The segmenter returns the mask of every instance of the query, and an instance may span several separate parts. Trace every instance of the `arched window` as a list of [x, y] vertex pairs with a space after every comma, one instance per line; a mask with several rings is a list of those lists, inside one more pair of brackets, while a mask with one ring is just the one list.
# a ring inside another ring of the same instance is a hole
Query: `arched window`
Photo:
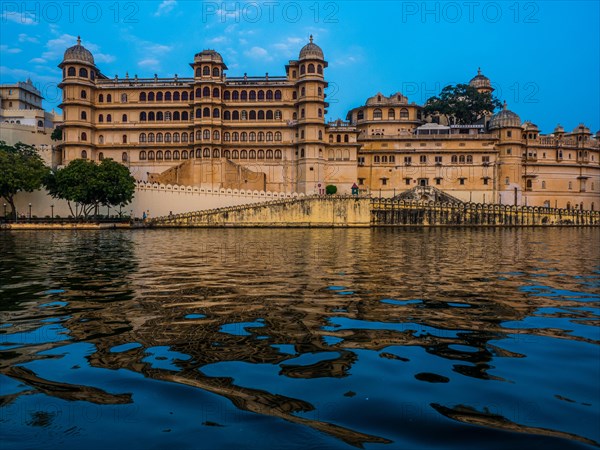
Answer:
[[181, 153], [181, 158], [184, 159], [188, 159], [188, 152], [187, 150], [183, 150]]
[[349, 135], [345, 134], [344, 137], [344, 142], [347, 143], [349, 142]]
[[210, 150], [207, 148], [206, 147], [203, 151], [203, 157], [208, 158], [210, 157]]
[[249, 159], [256, 159], [256, 151], [254, 150], [250, 150], [249, 153]]
[[546, 189], [546, 182], [544, 181], [542, 181], [541, 186], [542, 189]]
[[103, 135], [99, 135], [98, 140], [99, 144], [104, 144], [104, 137]]
[[214, 88], [213, 91], [213, 97], [215, 98], [219, 98], [220, 96], [220, 92], [218, 88]]
[[276, 110], [274, 116], [275, 120], [281, 120], [282, 118], [282, 114], [280, 110]]
[[147, 142], [147, 137], [145, 133], [140, 133], [139, 137], [139, 141], [140, 143], [144, 143]]
[[122, 122], [125, 123], [128, 121], [127, 115], [125, 114], [123, 114], [122, 117]]
[[241, 120], [246, 120], [248, 119], [248, 115], [246, 110], [242, 110], [241, 113]]
[[223, 139], [225, 142], [229, 142], [231, 139], [231, 137], [230, 132], [224, 132], [223, 135]]
[[184, 132], [184, 133], [181, 134], [181, 141], [184, 142], [188, 142], [188, 134]]
[[170, 143], [172, 138], [172, 137], [170, 133], [165, 133], [165, 135], [164, 142], [166, 143]]
[[310, 63], [308, 66], [308, 73], [315, 73], [315, 68], [314, 64]]
[[145, 102], [147, 98], [146, 94], [147, 93], [143, 92], [141, 94], [140, 92], [139, 100]]
[[240, 135], [240, 141], [243, 142], [247, 142], [248, 138], [248, 136], [247, 132], [242, 132]]
[[464, 155], [460, 155], [459, 157], [459, 161], [461, 164], [465, 163], [465, 157]]
[[180, 93], [176, 91], [176, 92], [173, 93], [173, 101], [180, 101]]
[[319, 130], [318, 133], [318, 139], [321, 140], [323, 139], [323, 135], [322, 130]]
[[141, 112], [140, 115], [140, 121], [146, 121], [147, 119], [147, 113], [145, 112]]
[[172, 117], [172, 115], [170, 111], [167, 111], [163, 114], [165, 114], [165, 120], [167, 121], [171, 121]]
[[224, 91], [223, 95], [223, 99], [226, 100], [230, 100], [231, 96], [231, 92], [227, 90], [225, 91]]
[[210, 129], [209, 131], [208, 129], [203, 131], [203, 139], [208, 140], [210, 140]]
[[104, 101], [104, 96], [103, 94], [99, 94], [98, 101], [101, 103], [105, 102]]
[[220, 134], [218, 130], [215, 130], [213, 133], [213, 140], [217, 141], [220, 140]]
[[206, 85], [203, 89], [202, 94], [203, 97], [210, 97], [210, 88], [207, 86]]
[[[163, 94], [162, 92], [158, 92], [157, 94], [156, 92], [156, 99], [157, 103], [159, 101], [163, 101]], [[157, 155], [158, 157], [158, 154]]]
[[214, 108], [213, 111], [213, 118], [219, 118], [220, 116], [220, 110], [218, 108]]
[[281, 100], [282, 98], [282, 94], [280, 90], [276, 90], [274, 94], [275, 101], [276, 100]]
[[526, 182], [526, 187], [527, 189], [531, 189], [532, 187], [532, 180], [530, 179], [529, 178]]
[[248, 91], [242, 90], [240, 95], [240, 99], [243, 101], [247, 100], [248, 99], [247, 92]]
[[238, 150], [233, 150], [232, 155], [232, 159], [239, 159], [239, 154]]
[[402, 108], [400, 111], [400, 118], [403, 119], [409, 119], [409, 113], [407, 108]]
[[473, 156], [471, 155], [467, 155], [466, 160], [467, 164], [472, 164], [473, 162]]
[[122, 95], [121, 93], [121, 103], [126, 103], [127, 101], [127, 94], [123, 93]]
[[88, 73], [87, 69], [83, 68], [80, 68], [79, 73], [79, 77], [86, 78], [88, 78]]
[[86, 111], [81, 111], [81, 120], [87, 120], [87, 115]]
[[213, 152], [213, 158], [220, 158], [220, 153], [219, 149], [214, 149]]
[[319, 97], [322, 96], [322, 88], [320, 87], [318, 87], [317, 92]]
[[210, 67], [208, 66], [204, 66], [203, 69], [203, 75], [208, 76], [210, 76]]
[[266, 141], [268, 142], [273, 141], [273, 133], [269, 131], [269, 132], [266, 133]]
[[294, 100], [297, 99], [297, 91], [293, 91], [292, 93], [292, 97]]
[[146, 160], [147, 157], [146, 152], [147, 151], [142, 150], [141, 152], [140, 150], [139, 156], [139, 160]]
[[155, 141], [155, 137], [154, 133], [149, 133], [148, 136], [148, 142], [150, 143], [154, 143]]
[[250, 90], [249, 95], [249, 100], [254, 101], [252, 100], [256, 100], [256, 92], [254, 90]]
[[173, 134], [173, 142], [177, 143], [180, 142], [180, 134], [176, 132], [174, 133]]
[[376, 108], [373, 112], [373, 118], [376, 119], [382, 119], [382, 110], [378, 108]]
[[256, 111], [252, 110], [249, 113], [249, 119], [252, 120], [256, 120]]
[[81, 158], [83, 159], [87, 159], [87, 152], [86, 150], [82, 150], [81, 153]]
[[258, 100], [264, 100], [265, 98], [265, 94], [263, 90], [259, 90], [257, 96]]
[[174, 150], [173, 153], [173, 159], [175, 160], [179, 160], [180, 158], [180, 154], [179, 150]]
[[301, 75], [305, 74], [306, 71], [305, 66], [304, 64], [300, 66], [300, 73]]
[[196, 111], [195, 117], [197, 118], [201, 118], [202, 116], [202, 112], [200, 108], [199, 107]]
[[107, 94], [106, 101], [107, 99], [107, 103], [111, 103], [112, 101], [112, 96], [111, 94]]
[[181, 100], [184, 101], [188, 101], [189, 98], [191, 94], [187, 94], [189, 93], [186, 91], [184, 91], [181, 95]]
[[85, 90], [81, 90], [81, 91], [80, 95], [81, 99], [86, 99], [87, 97], [87, 92]]
[[171, 101], [172, 97], [172, 96], [171, 92], [166, 92], [165, 95], [165, 101]]
[[259, 142], [263, 142], [265, 140], [265, 136], [264, 132], [260, 131], [257, 136], [258, 136], [258, 140]]
[[125, 144], [127, 143], [127, 135], [123, 134], [125, 135], [122, 135], [122, 143]]
[[323, 74], [323, 69], [322, 65], [319, 64], [317, 67], [317, 73], [319, 74]]
[[171, 152], [170, 150], [166, 150], [165, 153], [165, 160], [171, 160]]
[[[199, 147], [195, 152], [195, 157], [200, 159], [201, 157], [202, 159], [202, 151]], [[194, 152], [192, 149], [190, 152], [190, 155], [194, 153]]]
[[247, 159], [248, 157], [247, 151], [245, 150], [241, 150], [240, 155], [240, 159]]
[[80, 140], [83, 141], [87, 141], [87, 134], [86, 132], [82, 132], [81, 135]]
[[163, 160], [163, 154], [162, 150], [158, 150], [156, 153], [156, 159], [159, 160]]
[[271, 150], [267, 150], [266, 153], [266, 159], [273, 159], [273, 151]]
[[223, 114], [223, 119], [226, 120], [231, 120], [231, 112], [229, 111], [224, 111]]
[[388, 119], [392, 120], [395, 119], [395, 110], [392, 108], [391, 107], [388, 111]]
[[321, 118], [323, 117], [323, 113], [321, 108], [318, 108], [318, 117]]
[[164, 119], [164, 117], [163, 112], [159, 111], [156, 114], [156, 120], [159, 121], [163, 121]]
[[149, 102], [153, 102], [155, 100], [155, 96], [154, 92], [149, 92], [147, 97]]
[[330, 134], [329, 137], [329, 143], [333, 143], [333, 135]]
[[265, 155], [264, 150], [258, 150], [257, 154], [257, 158], [260, 159], [264, 159], [265, 157]]
[[305, 87], [303, 87], [302, 86], [301, 91], [300, 95], [302, 96], [305, 96], [306, 95], [306, 91]]
[[73, 67], [69, 67], [67, 71], [67, 75], [70, 76], [76, 76], [76, 69]]
[[122, 152], [122, 162], [126, 162], [128, 161], [128, 157], [127, 152]]
[[151, 112], [148, 113], [148, 121], [155, 121], [155, 113], [151, 111]]
[[363, 120], [364, 118], [364, 114], [363, 110], [359, 110], [357, 114], [357, 120]]
[[196, 131], [196, 139], [197, 141], [201, 141], [202, 139], [202, 135], [200, 130]]
[[196, 98], [201, 98], [202, 96], [202, 92], [201, 88], [197, 88], [196, 91]]
[[301, 118], [305, 118], [305, 110], [303, 107], [301, 110]]
[[148, 152], [148, 160], [154, 160], [155, 158], [155, 152], [151, 150], [151, 151]]
[[454, 164], [458, 163], [458, 159], [457, 155], [452, 155], [451, 158], [451, 163], [455, 163]]
[[175, 121], [179, 121], [180, 119], [180, 113], [178, 111], [174, 111], [176, 112], [173, 112], [173, 120]]
[[232, 135], [232, 141], [235, 142], [239, 141], [239, 133], [237, 132], [233, 132]]
[[275, 149], [274, 155], [275, 159], [282, 159], [282, 154], [281, 150], [277, 149], [276, 151]]
[[232, 114], [232, 120], [239, 120], [240, 116], [239, 118], [239, 112], [237, 111], [233, 111]]
[[274, 137], [276, 142], [277, 141], [282, 141], [282, 133], [278, 131], [276, 131]]
[[340, 143], [341, 141], [341, 136], [342, 135], [338, 134], [336, 136], [336, 142]]
[[201, 68], [197, 67], [199, 68], [196, 68], [195, 75], [196, 77], [200, 77], [201, 75]]
[[232, 94], [232, 100], [239, 100], [239, 92], [237, 91], [233, 91]]
[[156, 142], [158, 143], [162, 143], [163, 141], [163, 134], [161, 133], [157, 133], [156, 136]]
[[264, 120], [265, 118], [265, 114], [263, 110], [259, 110], [257, 116], [258, 120]]
[[271, 90], [267, 90], [266, 95], [266, 99], [269, 100], [273, 100], [273, 91]]
[[256, 140], [256, 133], [254, 132], [250, 132], [249, 134], [249, 138], [250, 142], [255, 142]]
[[297, 114], [295, 111], [292, 115], [292, 119], [295, 120], [297, 120]]
[[204, 107], [202, 113], [205, 118], [209, 118], [211, 117], [211, 113], [210, 108], [206, 107]]
[[223, 153], [223, 157], [227, 159], [230, 159], [230, 150], [224, 150]]
[[305, 156], [305, 152], [304, 148], [301, 148], [300, 155], [301, 158], [304, 158]]
[[109, 123], [113, 122], [112, 121], [112, 116], [111, 114], [107, 114], [106, 121]]
[[182, 112], [181, 116], [181, 120], [184, 121], [190, 120], [189, 119], [189, 115], [187, 111], [183, 111], [185, 112]]

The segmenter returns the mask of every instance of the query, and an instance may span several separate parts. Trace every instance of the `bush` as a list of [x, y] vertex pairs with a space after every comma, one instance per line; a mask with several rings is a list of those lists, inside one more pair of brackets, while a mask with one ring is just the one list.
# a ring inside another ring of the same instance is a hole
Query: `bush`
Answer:
[[327, 185], [326, 188], [326, 194], [329, 195], [333, 195], [337, 193], [337, 187], [334, 185]]

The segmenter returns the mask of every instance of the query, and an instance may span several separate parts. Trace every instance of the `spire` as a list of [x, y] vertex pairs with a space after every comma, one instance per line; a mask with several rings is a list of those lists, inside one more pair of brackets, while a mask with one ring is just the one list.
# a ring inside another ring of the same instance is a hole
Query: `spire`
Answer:
[[81, 39], [79, 35], [77, 37], [77, 45], [81, 45]]
[[481, 69], [479, 66], [478, 71], [478, 75], [481, 75]]
[[313, 43], [313, 35], [311, 34], [309, 38], [310, 43]]
[[503, 104], [503, 110], [507, 110], [508, 108], [507, 109], [507, 104], [506, 99]]

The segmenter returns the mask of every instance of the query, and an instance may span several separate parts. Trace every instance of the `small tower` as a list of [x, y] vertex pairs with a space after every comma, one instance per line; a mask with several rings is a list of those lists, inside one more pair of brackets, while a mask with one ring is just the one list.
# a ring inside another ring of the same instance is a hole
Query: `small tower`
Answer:
[[491, 93], [495, 90], [491, 85], [490, 79], [485, 76], [481, 73], [481, 68], [478, 68], [478, 74], [470, 80], [469, 85], [476, 88], [480, 93]]
[[521, 205], [522, 199], [522, 179], [523, 175], [522, 164], [523, 152], [525, 148], [522, 139], [522, 134], [523, 130], [520, 117], [515, 113], [508, 110], [506, 102], [504, 102], [503, 109], [492, 116], [488, 124], [488, 130], [492, 133], [497, 135], [498, 139], [496, 146], [498, 152], [495, 178], [498, 195], [498, 202], [502, 204], [515, 205]]
[[59, 106], [63, 111], [64, 123], [63, 127], [62, 164], [67, 164], [71, 161], [78, 158], [95, 159], [95, 138], [93, 129], [96, 91], [96, 86], [95, 82], [99, 72], [95, 64], [92, 53], [80, 44], [82, 39], [78, 36], [76, 45], [66, 49], [62, 62], [57, 66], [63, 70], [63, 78], [59, 86], [63, 92], [63, 101]]
[[295, 83], [298, 95], [297, 108], [298, 125], [297, 130], [298, 134], [297, 155], [297, 191], [307, 193], [317, 193], [324, 188], [325, 175], [325, 143], [324, 139], [325, 133], [325, 115], [328, 104], [325, 100], [324, 90], [328, 86], [324, 79], [324, 70], [328, 65], [324, 58], [322, 49], [313, 42], [313, 36], [311, 35], [308, 43], [301, 49], [298, 62], [299, 68], [299, 76]]

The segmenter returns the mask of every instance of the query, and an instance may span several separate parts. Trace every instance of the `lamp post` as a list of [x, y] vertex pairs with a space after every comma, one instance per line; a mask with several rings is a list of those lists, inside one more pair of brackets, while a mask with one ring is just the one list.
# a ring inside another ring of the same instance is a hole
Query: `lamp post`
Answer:
[[7, 213], [7, 204], [5, 203], [3, 204], [4, 210], [4, 216], [6, 219]]
[[32, 215], [32, 204], [30, 203], [28, 204], [29, 208], [29, 218], [31, 221]]
[[54, 206], [52, 203], [51, 208], [51, 219], [54, 219]]

